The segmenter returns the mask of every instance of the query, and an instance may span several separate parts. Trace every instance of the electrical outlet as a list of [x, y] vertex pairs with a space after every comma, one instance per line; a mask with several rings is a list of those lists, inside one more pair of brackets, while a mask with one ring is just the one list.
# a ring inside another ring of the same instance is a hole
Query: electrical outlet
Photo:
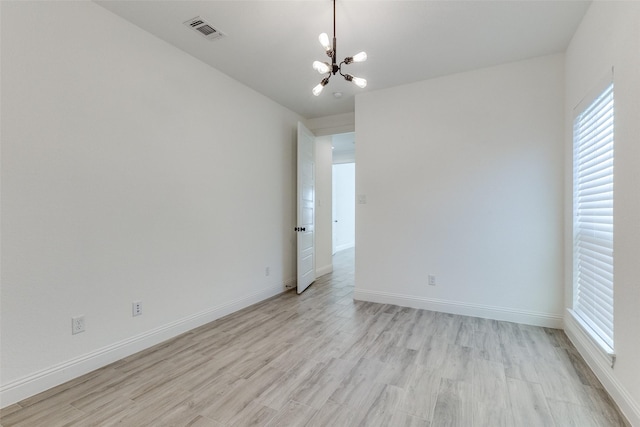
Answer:
[[137, 316], [142, 315], [142, 302], [140, 301], [136, 301], [132, 303], [132, 314], [134, 317]]
[[84, 315], [79, 315], [81, 316], [72, 317], [72, 333], [73, 335], [84, 332], [85, 330], [85, 320]]
[[433, 275], [428, 275], [428, 284], [431, 286], [435, 286], [436, 284], [436, 277]]
[[270, 267], [266, 267], [265, 270], [265, 276], [269, 276], [270, 274]]

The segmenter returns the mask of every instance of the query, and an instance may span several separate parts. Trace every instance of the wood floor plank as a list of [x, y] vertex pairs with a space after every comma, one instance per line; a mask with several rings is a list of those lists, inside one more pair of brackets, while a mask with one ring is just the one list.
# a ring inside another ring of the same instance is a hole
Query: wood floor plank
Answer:
[[46, 418], [47, 414], [55, 413], [58, 410], [71, 408], [76, 409], [71, 406], [69, 402], [65, 401], [65, 397], [61, 398], [57, 395], [47, 397], [47, 399], [39, 400], [35, 403], [18, 410], [16, 410], [6, 414], [2, 413], [2, 418], [1, 422], [4, 426], [19, 425], [22, 423], [34, 422], [31, 420], [36, 420]]
[[199, 415], [192, 419], [193, 420], [188, 420], [184, 426], [185, 427], [223, 427], [223, 425], [215, 421]]
[[390, 419], [386, 426], [403, 427], [429, 427], [431, 423], [427, 420], [414, 417], [400, 411], [396, 411]]
[[355, 334], [354, 333], [351, 341], [343, 353], [338, 357], [345, 360], [349, 360], [356, 361], [363, 357], [376, 340], [378, 337], [378, 333], [367, 333], [359, 335]]
[[[113, 420], [115, 425], [135, 425], [139, 426], [159, 424], [159, 421], [168, 416], [177, 408], [192, 401], [193, 397], [191, 393], [184, 391], [165, 388], [156, 390], [151, 393], [138, 397], [134, 401], [140, 410], [136, 412], [127, 411], [123, 413], [119, 413]], [[104, 423], [109, 425], [109, 422]]]
[[8, 426], [11, 425], [18, 427], [47, 426], [55, 427], [62, 426], [69, 424], [83, 416], [83, 412], [78, 410], [70, 405], [62, 405], [33, 413], [29, 416], [24, 418], [17, 422], [13, 423], [10, 421], [3, 421], [3, 424]]
[[502, 363], [504, 362], [502, 348], [502, 344], [499, 333], [495, 332], [476, 332], [474, 336], [475, 340], [474, 345], [475, 351], [474, 353], [475, 357], [481, 358], [492, 361]]
[[329, 401], [319, 409], [309, 422], [306, 427], [325, 427], [329, 426], [336, 427], [349, 427], [358, 426], [361, 420], [364, 415], [361, 411], [357, 411], [350, 407], [336, 403], [336, 402]]
[[18, 404], [13, 404], [1, 409], [0, 410], [0, 417], [6, 417], [11, 414], [15, 412], [17, 412], [23, 409], [23, 407]]
[[399, 402], [397, 410], [422, 419], [431, 420], [433, 416], [442, 378], [437, 372], [424, 366], [417, 366], [415, 371]]
[[237, 415], [243, 411], [278, 379], [284, 374], [283, 372], [272, 368], [265, 367], [258, 373], [254, 377], [239, 384], [219, 399], [209, 406], [201, 411], [200, 414], [222, 423], [227, 423]]
[[243, 387], [249, 381], [229, 374], [224, 374], [216, 377], [200, 390], [191, 391], [193, 398], [194, 411], [201, 415], [209, 408], [218, 404], [228, 395], [237, 389]]
[[142, 409], [133, 401], [125, 397], [112, 396], [109, 400], [105, 400], [101, 402], [94, 399], [92, 407], [86, 407], [83, 411], [83, 415], [67, 425], [71, 426], [86, 427], [100, 426], [112, 419], [117, 418], [124, 418], [128, 414], [132, 414]]
[[515, 346], [526, 347], [526, 343], [522, 331], [517, 323], [509, 322], [498, 322], [498, 332], [502, 344], [508, 346]]
[[535, 365], [541, 385], [547, 398], [573, 403], [585, 406], [589, 404], [588, 397], [582, 384], [572, 368], [563, 363], [563, 361], [558, 357], [554, 363], [550, 363], [544, 360], [536, 360]]
[[454, 344], [465, 347], [474, 347], [476, 343], [474, 333], [475, 329], [472, 323], [468, 322], [463, 322], [460, 326], [455, 339]]
[[527, 347], [525, 347], [518, 345], [511, 345], [503, 342], [501, 349], [503, 356], [503, 361], [505, 368], [505, 373], [507, 377], [535, 383], [539, 383], [540, 382], [537, 371], [535, 367], [535, 363], [536, 359], [531, 355]]
[[249, 378], [276, 358], [283, 352], [287, 350], [290, 346], [289, 344], [283, 344], [279, 345], [272, 345], [271, 349], [265, 351], [247, 352], [229, 369], [232, 373], [244, 378]]
[[557, 426], [566, 427], [600, 427], [602, 426], [589, 408], [571, 403], [558, 401], [552, 399], [548, 399], [547, 402], [551, 413]]
[[557, 357], [556, 347], [552, 345], [548, 336], [542, 328], [525, 325], [521, 325], [520, 328], [522, 331], [523, 337], [525, 344], [529, 350], [531, 355], [534, 359], [547, 361], [552, 363], [556, 363]]
[[338, 387], [342, 380], [356, 364], [351, 361], [347, 361], [339, 359], [332, 359], [323, 369], [315, 373], [308, 380], [293, 391], [293, 400], [307, 405], [317, 409], [321, 408], [329, 399]]
[[441, 365], [441, 377], [460, 381], [467, 380], [470, 382], [473, 374], [473, 357], [474, 351], [472, 348], [459, 346], [452, 343], [447, 346], [445, 362]]
[[266, 426], [269, 427], [304, 427], [317, 412], [314, 408], [293, 401], [289, 401]]
[[240, 427], [263, 426], [270, 422], [277, 414], [276, 410], [260, 404], [255, 401], [251, 401], [249, 404], [231, 418], [225, 425], [231, 427]]
[[510, 401], [510, 407], [511, 425], [525, 425], [533, 427], [547, 427], [555, 425], [547, 404], [547, 401], [541, 386], [537, 384], [527, 382], [508, 378], [507, 383]]
[[463, 427], [473, 425], [472, 389], [471, 384], [463, 381], [459, 381], [443, 378], [439, 390], [433, 417], [432, 422], [433, 426], [452, 427]]
[[474, 366], [472, 382], [473, 425], [479, 427], [483, 426], [492, 427], [509, 426], [510, 421], [509, 412], [509, 402], [505, 371], [503, 364], [483, 359], [474, 359]]
[[423, 366], [427, 366], [435, 370], [442, 369], [443, 365], [447, 362], [448, 355], [447, 352], [449, 348], [447, 343], [439, 340], [435, 335], [430, 335], [425, 341], [422, 347], [419, 349], [418, 354], [417, 363]]
[[561, 360], [565, 360], [565, 363], [570, 364], [577, 377], [583, 385], [599, 388], [603, 388], [600, 382], [574, 347], [562, 347], [557, 349], [557, 353], [559, 353]]
[[374, 387], [382, 386], [381, 384], [375, 383], [365, 377], [360, 378], [354, 378], [347, 382], [343, 381], [329, 398], [332, 401], [347, 406], [358, 409], [362, 407], [369, 391]]
[[289, 402], [296, 397], [296, 390], [316, 376], [325, 368], [326, 363], [320, 362], [313, 360], [302, 359], [298, 361], [280, 377], [275, 380], [257, 399], [257, 401], [267, 406], [279, 411]]
[[441, 342], [445, 342], [449, 344], [454, 344], [460, 327], [464, 320], [462, 316], [456, 316], [452, 314], [437, 312], [435, 318], [433, 335]]
[[360, 426], [365, 427], [383, 427], [388, 426], [399, 403], [404, 395], [404, 390], [394, 386], [378, 384], [371, 387], [365, 398], [362, 410], [364, 414], [360, 422]]
[[585, 390], [589, 398], [589, 408], [593, 411], [594, 415], [599, 421], [601, 425], [615, 427], [631, 427], [629, 423], [624, 418], [611, 398], [603, 388], [600, 388], [585, 386]]
[[[69, 396], [77, 396], [77, 389], [81, 389], [89, 384], [89, 387], [96, 387], [110, 380], [113, 369], [113, 363], [111, 365], [104, 367], [72, 380], [68, 382], [52, 388], [43, 392], [27, 398], [19, 402], [18, 408], [27, 408], [37, 403], [41, 402], [45, 405], [53, 405], [57, 399], [63, 401]], [[8, 415], [3, 408], [1, 415]]]
[[546, 328], [542, 328], [545, 333], [549, 339], [549, 340], [554, 347], [565, 348], [565, 349], [574, 347], [568, 337], [563, 330], [558, 329]]
[[617, 407], [566, 336], [559, 330], [353, 300], [354, 281], [353, 250], [346, 250], [334, 257], [334, 271], [319, 279], [300, 296], [291, 291], [253, 305], [1, 410], [0, 426], [61, 426], [76, 427], [139, 426], [218, 427], [257, 425], [284, 426], [380, 426], [405, 427], [458, 425], [466, 427], [499, 426], [628, 426]]

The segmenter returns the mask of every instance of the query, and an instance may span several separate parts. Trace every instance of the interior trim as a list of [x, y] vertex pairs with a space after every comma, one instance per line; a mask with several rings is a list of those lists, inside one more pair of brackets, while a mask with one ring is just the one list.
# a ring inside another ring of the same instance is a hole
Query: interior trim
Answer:
[[603, 354], [603, 350], [598, 347], [577, 322], [573, 315], [568, 311], [565, 317], [564, 327], [565, 333], [610, 395], [628, 421], [633, 426], [640, 426], [640, 404], [636, 402], [626, 389], [615, 377], [612, 373], [611, 360]]
[[376, 291], [356, 289], [354, 293], [354, 300], [367, 301], [435, 311], [512, 322], [561, 329], [563, 325], [563, 317], [557, 314], [538, 312], [477, 304], [405, 295]]
[[286, 291], [281, 283], [235, 300], [186, 317], [143, 333], [126, 339], [31, 374], [0, 386], [0, 400], [2, 408], [66, 382], [116, 361], [215, 320]]

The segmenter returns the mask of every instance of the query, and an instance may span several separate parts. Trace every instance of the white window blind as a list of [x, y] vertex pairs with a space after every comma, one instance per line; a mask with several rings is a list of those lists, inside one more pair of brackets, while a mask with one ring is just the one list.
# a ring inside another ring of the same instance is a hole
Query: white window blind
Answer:
[[574, 299], [574, 311], [595, 335], [613, 352], [614, 345], [613, 314], [613, 293], [614, 281], [613, 258], [613, 196], [614, 150], [614, 109], [613, 86], [611, 82], [607, 87], [574, 121]]

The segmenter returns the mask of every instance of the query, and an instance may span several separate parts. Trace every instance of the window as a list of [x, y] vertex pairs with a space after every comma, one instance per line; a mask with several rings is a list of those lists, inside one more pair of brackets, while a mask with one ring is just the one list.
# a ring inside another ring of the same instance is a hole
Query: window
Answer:
[[612, 354], [614, 346], [613, 313], [613, 291], [614, 281], [613, 258], [613, 233], [614, 111], [613, 83], [609, 81], [608, 86], [575, 118], [573, 138], [574, 146], [574, 181], [573, 185], [574, 207], [574, 224], [573, 228], [574, 242], [574, 296], [573, 311], [581, 323], [605, 351]]

